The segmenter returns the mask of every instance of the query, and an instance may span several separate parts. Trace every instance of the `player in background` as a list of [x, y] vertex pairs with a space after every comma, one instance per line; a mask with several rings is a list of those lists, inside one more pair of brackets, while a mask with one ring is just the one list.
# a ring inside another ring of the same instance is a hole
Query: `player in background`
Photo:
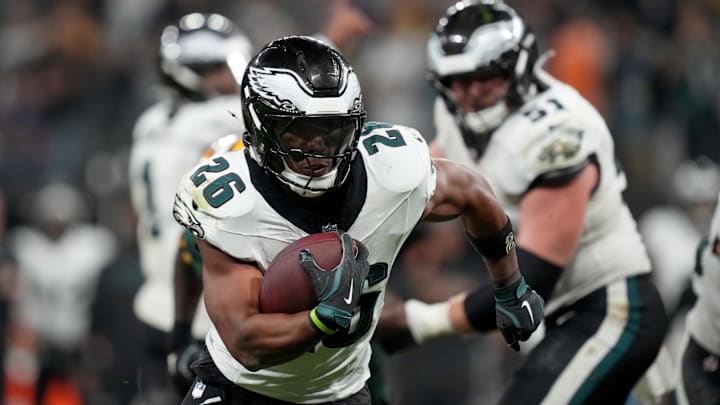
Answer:
[[[517, 225], [518, 263], [529, 283], [546, 299], [545, 338], [532, 349], [503, 392], [501, 403], [622, 403], [657, 355], [669, 323], [660, 296], [650, 277], [651, 264], [633, 218], [621, 194], [626, 186], [625, 176], [615, 160], [613, 140], [601, 115], [579, 93], [544, 72], [534, 34], [514, 9], [501, 1], [460, 1], [448, 9], [431, 35], [427, 46], [429, 77], [438, 94], [435, 109], [437, 136], [431, 148], [435, 154], [479, 169], [487, 178], [501, 205], [506, 208]], [[404, 308], [410, 332], [419, 344], [445, 334], [486, 331], [495, 327], [491, 311], [495, 304], [492, 289], [481, 289], [432, 305], [409, 299]]]
[[140, 402], [154, 404], [177, 404], [180, 399], [172, 390], [167, 371], [168, 339], [174, 347], [180, 345], [181, 336], [190, 335], [192, 326], [195, 338], [201, 339], [209, 328], [209, 319], [201, 305], [198, 309], [193, 324], [173, 324], [172, 276], [177, 242], [182, 230], [172, 218], [172, 206], [176, 187], [183, 173], [196, 164], [209, 145], [223, 135], [242, 132], [244, 128], [239, 113], [241, 109], [237, 95], [238, 83], [251, 52], [251, 46], [246, 36], [227, 18], [218, 14], [191, 13], [180, 18], [177, 23], [164, 27], [159, 44], [159, 74], [168, 92], [167, 97], [153, 105], [140, 116], [134, 130], [129, 169], [132, 203], [138, 215], [138, 242], [145, 281], [136, 295], [134, 305], [135, 314], [147, 328], [143, 337], [145, 357], [139, 369]]
[[666, 338], [666, 345], [674, 356], [678, 354], [685, 331], [685, 319], [694, 299], [691, 285], [693, 270], [696, 266], [697, 259], [696, 248], [699, 242], [706, 237], [717, 202], [717, 197], [720, 192], [720, 166], [705, 155], [681, 161], [668, 180], [668, 200], [666, 204], [654, 206], [644, 212], [638, 221], [638, 226], [653, 264], [653, 277], [662, 297], [671, 322], [670, 329]]
[[698, 248], [697, 260], [693, 282], [693, 289], [698, 299], [686, 316], [686, 325], [687, 335], [680, 354], [678, 385], [676, 391], [676, 399], [680, 405], [720, 404], [720, 301], [716, 293], [720, 287], [720, 202], [716, 207], [711, 223], [707, 239], [702, 242]]
[[[202, 258], [204, 300], [213, 323], [203, 354], [193, 367], [198, 377], [182, 404], [249, 402], [258, 404], [301, 403], [370, 404], [366, 383], [369, 376], [370, 341], [382, 307], [387, 276], [398, 251], [418, 220], [447, 220], [460, 217], [470, 238], [482, 254], [495, 287], [497, 310], [491, 309], [507, 341], [514, 345], [528, 338], [542, 319], [542, 299], [526, 284], [517, 267], [511, 223], [479, 172], [445, 159], [432, 160], [423, 137], [412, 128], [382, 123], [366, 123], [359, 80], [344, 58], [332, 48], [310, 37], [286, 37], [267, 44], [249, 63], [241, 87], [243, 114], [248, 126], [244, 150], [222, 154], [188, 172], [178, 188], [174, 212], [176, 219], [195, 235]], [[260, 314], [257, 303], [264, 270], [281, 248], [306, 235], [325, 231], [337, 231], [343, 242], [343, 260], [331, 273], [317, 268], [308, 252], [299, 258], [321, 300], [316, 308], [296, 314]], [[360, 252], [354, 256], [351, 240], [356, 239]]]

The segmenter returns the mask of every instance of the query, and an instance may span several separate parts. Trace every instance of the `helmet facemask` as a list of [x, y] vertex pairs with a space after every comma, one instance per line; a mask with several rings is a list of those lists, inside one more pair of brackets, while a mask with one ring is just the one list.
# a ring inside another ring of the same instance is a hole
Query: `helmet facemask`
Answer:
[[329, 190], [337, 187], [345, 181], [349, 171], [350, 163], [354, 156], [358, 138], [362, 125], [362, 117], [346, 115], [331, 117], [292, 117], [268, 116], [266, 126], [271, 146], [267, 152], [267, 160], [265, 168], [295, 192], [304, 197], [317, 197]]

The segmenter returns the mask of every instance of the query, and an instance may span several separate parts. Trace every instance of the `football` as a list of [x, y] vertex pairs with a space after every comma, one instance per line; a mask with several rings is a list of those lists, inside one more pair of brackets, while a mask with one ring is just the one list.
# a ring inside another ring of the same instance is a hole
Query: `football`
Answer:
[[311, 309], [318, 303], [312, 283], [300, 264], [299, 254], [302, 249], [307, 249], [313, 256], [316, 262], [322, 269], [331, 270], [339, 264], [342, 258], [342, 247], [341, 242], [336, 232], [325, 232], [308, 235], [292, 243], [279, 252], [269, 265], [265, 272], [260, 294], [260, 310], [264, 313], [295, 313]]

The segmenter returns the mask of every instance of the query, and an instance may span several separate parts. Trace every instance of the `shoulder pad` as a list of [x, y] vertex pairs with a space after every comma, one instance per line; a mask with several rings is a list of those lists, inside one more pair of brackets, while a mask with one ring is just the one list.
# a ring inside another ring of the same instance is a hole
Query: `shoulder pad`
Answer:
[[522, 176], [530, 182], [546, 179], [552, 182], [571, 179], [584, 168], [596, 153], [600, 139], [607, 130], [604, 122], [591, 105], [571, 89], [560, 86], [551, 90], [527, 104], [492, 136], [502, 146], [502, 150], [509, 151], [509, 160], [523, 163], [525, 172]]
[[364, 127], [358, 144], [358, 148], [362, 154], [368, 172], [375, 180], [382, 187], [395, 192], [404, 192], [412, 190], [427, 180], [428, 176], [435, 174], [428, 146], [425, 140], [417, 130], [409, 127], [378, 122], [367, 122]]
[[220, 154], [198, 165], [189, 171], [180, 182], [177, 193], [173, 212], [176, 221], [186, 228], [197, 237], [205, 239], [213, 239], [212, 235], [220, 222], [226, 219], [241, 217], [253, 209], [257, 196], [257, 192], [251, 182], [245, 157], [242, 151]]

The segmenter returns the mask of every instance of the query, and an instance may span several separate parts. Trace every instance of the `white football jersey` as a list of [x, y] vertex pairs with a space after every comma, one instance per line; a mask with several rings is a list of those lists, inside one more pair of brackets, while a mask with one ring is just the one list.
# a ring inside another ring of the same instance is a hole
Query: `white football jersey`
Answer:
[[520, 234], [523, 228], [519, 218], [519, 201], [538, 179], [551, 179], [573, 170], [589, 160], [595, 162], [599, 168], [600, 178], [587, 207], [584, 227], [579, 246], [572, 260], [564, 270], [546, 305], [546, 314], [550, 314], [560, 307], [574, 302], [593, 290], [621, 278], [650, 271], [651, 265], [636, 224], [621, 194], [626, 186], [625, 176], [615, 159], [613, 139], [603, 119], [593, 106], [569, 86], [550, 78], [549, 87], [508, 117], [500, 127], [494, 131], [482, 156], [477, 160], [473, 151], [467, 148], [456, 124], [442, 101], [438, 99], [435, 106], [435, 120], [438, 131], [436, 141], [449, 159], [477, 167], [487, 178], [500, 202], [509, 214]]
[[217, 367], [229, 380], [249, 390], [271, 397], [296, 403], [314, 403], [331, 401], [347, 397], [360, 390], [369, 376], [370, 341], [382, 308], [387, 277], [402, 244], [420, 219], [435, 186], [435, 172], [426, 142], [418, 132], [410, 128], [379, 123], [367, 123], [358, 144], [358, 151], [345, 187], [351, 187], [343, 203], [329, 208], [325, 215], [312, 214], [289, 202], [284, 189], [273, 179], [269, 182], [264, 171], [243, 151], [230, 152], [214, 157], [207, 164], [196, 166], [183, 180], [178, 189], [175, 217], [195, 234], [235, 258], [256, 263], [263, 272], [278, 252], [292, 242], [312, 233], [342, 229], [368, 246], [371, 269], [349, 333], [339, 332], [325, 339], [312, 351], [284, 364], [253, 372], [247, 370], [232, 356], [214, 327], [207, 335], [206, 344]]
[[[200, 102], [189, 102], [174, 106], [171, 101], [157, 103], [144, 112], [138, 120], [135, 128], [129, 167], [130, 190], [133, 206], [138, 216], [137, 234], [141, 264], [145, 279], [135, 298], [134, 309], [139, 319], [157, 329], [167, 332], [171, 330], [174, 318], [173, 273], [175, 258], [182, 229], [173, 219], [172, 210], [175, 193], [180, 179], [188, 170], [199, 162], [204, 151], [217, 139], [230, 133], [242, 133], [244, 128], [241, 118], [241, 105], [239, 96], [223, 96]], [[193, 333], [198, 338], [204, 337], [211, 324], [201, 302], [194, 320]]]
[[99, 226], [79, 223], [71, 225], [59, 238], [52, 238], [39, 230], [31, 227], [18, 227], [9, 236], [10, 247], [18, 262], [19, 268], [19, 281], [21, 292], [17, 305], [18, 313], [22, 320], [34, 330], [45, 344], [70, 350], [78, 349], [87, 337], [91, 325], [91, 311], [98, 280], [104, 267], [116, 256], [116, 239], [109, 230]]
[[713, 246], [720, 237], [720, 204], [717, 205], [712, 221], [710, 233], [708, 238], [709, 244], [703, 251], [701, 256], [702, 274], [696, 275], [693, 281], [693, 287], [698, 299], [687, 315], [686, 327], [695, 340], [706, 350], [720, 356], [720, 296], [718, 292], [720, 288], [720, 257], [713, 252]]

